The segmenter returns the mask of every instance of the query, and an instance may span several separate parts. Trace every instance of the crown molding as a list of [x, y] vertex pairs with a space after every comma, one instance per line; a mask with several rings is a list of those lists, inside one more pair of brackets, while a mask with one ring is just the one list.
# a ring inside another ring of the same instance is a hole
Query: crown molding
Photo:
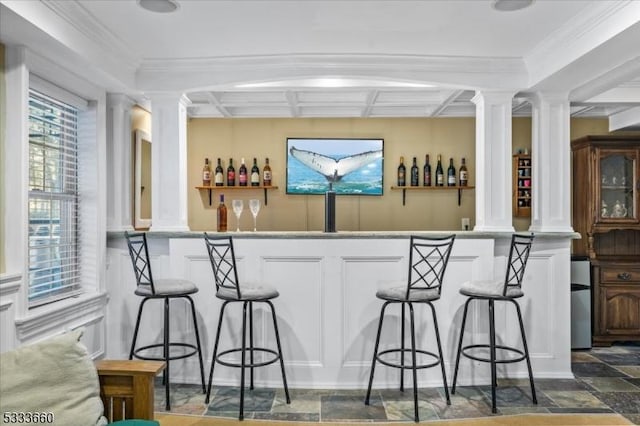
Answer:
[[533, 86], [565, 67], [637, 23], [640, 16], [640, 2], [632, 0], [616, 0], [618, 1], [596, 2], [571, 19], [564, 25], [552, 33], [532, 49], [523, 59], [530, 74], [529, 86]]
[[71, 1], [67, 0], [48, 0], [42, 2], [46, 7], [84, 36], [93, 43], [97, 45], [101, 51], [108, 54], [118, 62], [131, 64], [135, 69], [138, 64], [138, 56], [118, 36], [109, 30], [92, 14], [83, 6], [75, 0]]
[[609, 90], [616, 87], [630, 90], [635, 89], [640, 87], [640, 80], [628, 80], [640, 74], [640, 56], [619, 66], [573, 89], [570, 94], [570, 100], [577, 102], [590, 100], [605, 94]]
[[225, 90], [241, 83], [286, 80], [322, 76], [335, 76], [428, 83], [463, 89], [489, 88], [494, 89], [509, 89], [526, 87], [527, 75], [524, 63], [520, 58], [427, 56], [383, 54], [379, 55], [357, 54], [295, 54], [284, 55], [221, 57], [169, 60], [151, 59], [143, 61], [136, 76], [137, 88], [142, 91], [173, 90], [191, 91], [200, 90]]
[[99, 30], [102, 26], [75, 1], [40, 1], [0, 0], [2, 7], [9, 9], [13, 13], [2, 13], [2, 26], [9, 36], [4, 41], [6, 45], [19, 45], [55, 64], [57, 68], [63, 68], [69, 72], [89, 79], [95, 85], [99, 85], [113, 91], [128, 91], [133, 89], [135, 72], [140, 62], [120, 51], [120, 44], [108, 32]]

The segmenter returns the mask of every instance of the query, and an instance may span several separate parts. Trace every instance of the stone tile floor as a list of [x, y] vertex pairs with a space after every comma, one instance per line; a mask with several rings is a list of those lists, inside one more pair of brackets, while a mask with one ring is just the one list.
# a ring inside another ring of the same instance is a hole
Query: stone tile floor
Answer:
[[[497, 395], [498, 415], [529, 413], [619, 413], [636, 424], [640, 424], [640, 344], [628, 343], [572, 353], [572, 368], [575, 379], [535, 379], [538, 404], [533, 406], [528, 380], [499, 380]], [[245, 418], [315, 422], [348, 421], [370, 422], [375, 421], [413, 421], [413, 398], [411, 389], [403, 393], [395, 389], [373, 391], [369, 407], [363, 404], [365, 390], [324, 390], [290, 389], [291, 404], [286, 404], [283, 389], [257, 388], [253, 391], [245, 390]], [[419, 390], [419, 412], [421, 421], [491, 416], [491, 386], [457, 387], [456, 395], [451, 395], [451, 406], [446, 406], [443, 388], [423, 388]], [[172, 413], [237, 418], [239, 403], [239, 387], [214, 387], [209, 405], [206, 406], [200, 385], [177, 385], [171, 388]], [[159, 380], [155, 389], [156, 411], [164, 411], [164, 388]]]

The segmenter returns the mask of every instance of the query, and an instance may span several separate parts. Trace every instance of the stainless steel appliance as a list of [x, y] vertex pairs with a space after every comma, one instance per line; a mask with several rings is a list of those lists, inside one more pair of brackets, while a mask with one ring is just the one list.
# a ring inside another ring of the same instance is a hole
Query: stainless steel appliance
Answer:
[[591, 284], [590, 263], [587, 257], [573, 256], [571, 262], [571, 349], [586, 349], [591, 348]]

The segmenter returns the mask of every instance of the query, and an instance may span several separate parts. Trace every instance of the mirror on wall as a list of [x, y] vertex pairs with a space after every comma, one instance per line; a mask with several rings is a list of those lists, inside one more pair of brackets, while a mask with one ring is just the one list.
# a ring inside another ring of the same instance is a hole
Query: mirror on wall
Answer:
[[152, 165], [151, 160], [151, 139], [150, 134], [140, 129], [134, 131], [135, 137], [135, 168], [134, 191], [134, 226], [136, 229], [149, 228], [151, 225], [151, 169]]

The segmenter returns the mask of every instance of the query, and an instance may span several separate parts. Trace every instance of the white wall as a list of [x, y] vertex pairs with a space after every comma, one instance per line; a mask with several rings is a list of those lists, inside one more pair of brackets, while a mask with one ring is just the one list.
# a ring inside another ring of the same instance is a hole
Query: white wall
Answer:
[[[2, 177], [3, 228], [5, 232], [1, 241], [5, 268], [0, 277], [0, 351], [4, 352], [23, 344], [35, 342], [68, 330], [82, 327], [86, 330], [83, 339], [93, 357], [102, 357], [106, 350], [106, 307], [107, 299], [105, 283], [106, 265], [105, 249], [106, 245], [105, 206], [106, 171], [105, 158], [106, 135], [105, 91], [58, 64], [53, 63], [23, 47], [7, 46], [5, 53], [6, 104], [2, 111], [7, 121], [3, 140]], [[81, 200], [80, 213], [82, 222], [81, 283], [86, 291], [80, 296], [30, 309], [28, 305], [28, 118], [28, 89], [33, 76], [42, 76], [53, 92], [62, 89], [88, 101], [88, 107], [80, 113], [84, 119], [78, 130], [79, 144], [78, 152], [82, 162], [80, 192]]]
[[[274, 301], [283, 348], [288, 382], [294, 388], [366, 388], [379, 315], [382, 302], [375, 297], [376, 290], [395, 285], [406, 285], [408, 238], [397, 234], [370, 238], [299, 235], [295, 238], [264, 235], [257, 237], [245, 232], [234, 240], [241, 283], [263, 283], [275, 287], [281, 294]], [[525, 298], [520, 299], [535, 378], [571, 378], [569, 299], [569, 236], [541, 236], [535, 240], [524, 281]], [[504, 278], [510, 235], [494, 236], [471, 234], [456, 239], [447, 271], [441, 299], [434, 303], [437, 312], [447, 375], [452, 373], [465, 298], [457, 292], [464, 280]], [[193, 233], [184, 238], [165, 238], [151, 234], [149, 240], [154, 278], [180, 277], [194, 281], [201, 291], [194, 295], [207, 372], [210, 364], [221, 302], [216, 298], [212, 270], [201, 234]], [[108, 314], [113, 321], [109, 336], [109, 357], [120, 358], [128, 354], [140, 298], [134, 295], [135, 277], [123, 237], [113, 235], [109, 240], [109, 280], [113, 292]], [[520, 334], [514, 308], [498, 302], [496, 306], [497, 335], [500, 342], [521, 347]], [[150, 301], [145, 307], [138, 345], [161, 341], [162, 303]], [[193, 341], [194, 331], [186, 302], [176, 301], [171, 304], [171, 338]], [[488, 307], [485, 303], [471, 309], [464, 342], [487, 343]], [[241, 304], [237, 303], [227, 307], [220, 350], [239, 346], [241, 329]], [[416, 306], [418, 344], [430, 351], [436, 350], [430, 311], [427, 306]], [[269, 309], [256, 303], [256, 345], [275, 347]], [[490, 375], [489, 365], [462, 359], [459, 379], [461, 384], [488, 383]], [[199, 383], [197, 356], [172, 363], [172, 381]], [[399, 307], [387, 308], [381, 347], [397, 344], [399, 332]], [[281, 387], [279, 368], [276, 364], [257, 370], [256, 380], [263, 385]], [[214, 383], [218, 385], [238, 385], [239, 369], [216, 366]], [[381, 367], [376, 372], [376, 387], [397, 386], [398, 373], [396, 369]], [[442, 382], [438, 367], [420, 371], [420, 386], [436, 386]], [[499, 374], [512, 378], [527, 377], [526, 363], [499, 366]]]

